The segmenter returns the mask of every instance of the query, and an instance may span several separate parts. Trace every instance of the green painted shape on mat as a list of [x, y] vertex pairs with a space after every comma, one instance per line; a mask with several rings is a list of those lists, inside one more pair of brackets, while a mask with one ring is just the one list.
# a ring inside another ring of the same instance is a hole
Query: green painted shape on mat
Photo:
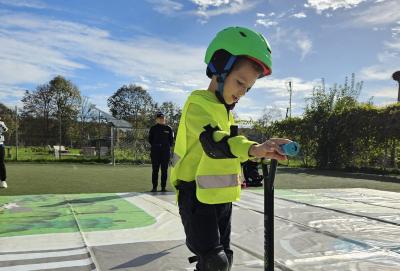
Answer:
[[[275, 197], [285, 199], [297, 201], [303, 203], [316, 204], [320, 204], [325, 203], [328, 201], [333, 202], [337, 202], [339, 205], [342, 201], [338, 199], [329, 199], [320, 195], [317, 196], [313, 194], [308, 191], [302, 191], [298, 189], [274, 189], [274, 195]], [[262, 194], [264, 193], [264, 189], [253, 189], [252, 192], [256, 192], [258, 194]]]
[[[294, 190], [288, 189], [274, 189], [274, 195], [296, 195], [300, 193], [295, 191]], [[264, 193], [264, 189], [262, 188], [259, 188], [255, 189], [251, 189], [250, 191], [258, 194], [262, 194]]]
[[60, 233], [77, 232], [79, 229], [75, 219], [77, 219], [79, 226], [83, 232], [106, 230], [128, 229], [147, 226], [155, 223], [156, 219], [148, 214], [143, 210], [119, 196], [112, 193], [104, 194], [80, 194], [58, 195], [42, 195], [8, 196], [0, 197], [0, 237], [52, 233]]
[[275, 191], [275, 196], [281, 198], [295, 201], [308, 204], [321, 205], [327, 204], [331, 204], [335, 203], [337, 207], [342, 204], [348, 205], [349, 204], [340, 199], [335, 199], [326, 197], [322, 195], [317, 195], [313, 193], [308, 190], [302, 190], [304, 191], [297, 189], [292, 190], [290, 189], [283, 189], [276, 192]]

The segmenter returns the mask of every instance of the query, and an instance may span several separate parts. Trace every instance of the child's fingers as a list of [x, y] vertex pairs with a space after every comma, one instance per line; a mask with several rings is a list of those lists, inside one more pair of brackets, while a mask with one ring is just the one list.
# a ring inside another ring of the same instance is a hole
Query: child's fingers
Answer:
[[279, 160], [279, 161], [283, 160], [287, 160], [287, 157], [284, 155], [282, 155], [276, 152], [267, 152], [266, 155], [267, 158]]
[[287, 144], [293, 141], [290, 141], [292, 140], [282, 138], [271, 138], [270, 140], [274, 142], [279, 145]]
[[281, 155], [285, 155], [282, 149], [278, 143], [274, 141], [268, 141], [268, 144], [265, 146], [267, 146], [266, 151], [272, 153], [279, 153]]

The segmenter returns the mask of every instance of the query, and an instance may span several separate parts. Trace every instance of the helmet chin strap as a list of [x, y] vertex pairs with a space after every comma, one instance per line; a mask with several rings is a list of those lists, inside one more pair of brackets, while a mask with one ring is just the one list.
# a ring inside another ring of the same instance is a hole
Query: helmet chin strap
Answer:
[[218, 72], [212, 62], [208, 63], [208, 67], [212, 73], [212, 74], [217, 76], [217, 79], [218, 87], [215, 93], [219, 101], [224, 104], [227, 109], [227, 110], [231, 110], [235, 107], [236, 103], [237, 102], [235, 102], [231, 104], [227, 104], [223, 96], [224, 89], [224, 85], [226, 78], [231, 70], [234, 63], [236, 59], [236, 56], [231, 55], [228, 60], [222, 72]]
[[229, 110], [233, 110], [236, 104], [236, 102], [235, 102], [231, 104], [227, 104], [223, 96], [223, 93], [224, 85], [226, 77], [226, 72], [224, 77], [222, 74], [222, 76], [218, 75], [217, 78], [218, 87], [215, 93], [219, 101], [224, 104], [228, 111]]

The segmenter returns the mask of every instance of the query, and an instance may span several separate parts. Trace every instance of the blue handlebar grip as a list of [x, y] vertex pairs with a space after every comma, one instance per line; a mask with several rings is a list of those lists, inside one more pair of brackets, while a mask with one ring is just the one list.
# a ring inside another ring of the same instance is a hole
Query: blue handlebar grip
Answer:
[[283, 151], [285, 155], [290, 156], [295, 156], [299, 153], [300, 147], [300, 145], [296, 142], [292, 141], [292, 142], [286, 144], [280, 145], [280, 146]]

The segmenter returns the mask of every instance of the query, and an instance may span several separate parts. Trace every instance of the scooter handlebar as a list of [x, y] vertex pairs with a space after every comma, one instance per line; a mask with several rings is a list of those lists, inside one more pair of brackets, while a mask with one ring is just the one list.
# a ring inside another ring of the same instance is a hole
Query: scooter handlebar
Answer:
[[299, 153], [300, 149], [300, 145], [296, 142], [292, 141], [292, 142], [286, 144], [280, 145], [280, 146], [283, 151], [285, 155], [290, 156], [295, 156]]

